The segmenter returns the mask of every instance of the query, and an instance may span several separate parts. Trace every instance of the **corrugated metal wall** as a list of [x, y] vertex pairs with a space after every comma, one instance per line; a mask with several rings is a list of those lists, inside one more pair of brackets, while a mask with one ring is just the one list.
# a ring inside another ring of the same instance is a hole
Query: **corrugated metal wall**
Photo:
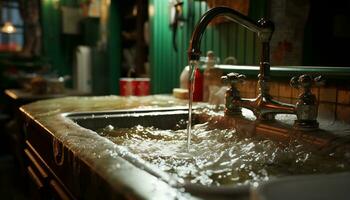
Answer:
[[[150, 57], [152, 85], [152, 91], [154, 94], [159, 93], [171, 93], [172, 89], [179, 86], [179, 76], [185, 65], [187, 65], [187, 50], [189, 41], [193, 30], [201, 15], [209, 9], [206, 1], [192, 1], [192, 8], [194, 16], [193, 19], [187, 17], [189, 9], [189, 0], [184, 0], [184, 15], [187, 19], [183, 26], [178, 31], [176, 37], [179, 52], [175, 52], [172, 45], [172, 32], [169, 23], [169, 0], [150, 0], [149, 4], [150, 18], [151, 41], [150, 48]], [[233, 56], [237, 58], [238, 64], [247, 65], [257, 65], [259, 56], [260, 46], [256, 38], [255, 34], [233, 22], [227, 22], [213, 26], [209, 25], [202, 39], [201, 49], [203, 57], [208, 50], [213, 50], [218, 57], [223, 61], [227, 56]], [[250, 0], [249, 16], [256, 20], [262, 17], [266, 14], [266, 1], [256, 0]]]

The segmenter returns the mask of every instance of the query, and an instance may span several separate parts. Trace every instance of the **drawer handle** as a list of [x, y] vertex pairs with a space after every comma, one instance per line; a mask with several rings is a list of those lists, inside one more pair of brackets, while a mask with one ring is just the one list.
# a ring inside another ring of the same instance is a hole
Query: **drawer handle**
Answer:
[[53, 139], [52, 144], [54, 160], [57, 166], [62, 166], [64, 162], [64, 149], [63, 145], [58, 139], [54, 138]]
[[33, 181], [36, 185], [38, 189], [40, 189], [44, 187], [44, 185], [43, 184], [35, 173], [33, 169], [29, 166], [28, 165], [27, 170], [29, 175]]
[[26, 154], [29, 159], [34, 165], [39, 172], [41, 176], [45, 179], [49, 176], [48, 175], [45, 171], [35, 159], [33, 155], [32, 155], [28, 149], [24, 149], [25, 154]]

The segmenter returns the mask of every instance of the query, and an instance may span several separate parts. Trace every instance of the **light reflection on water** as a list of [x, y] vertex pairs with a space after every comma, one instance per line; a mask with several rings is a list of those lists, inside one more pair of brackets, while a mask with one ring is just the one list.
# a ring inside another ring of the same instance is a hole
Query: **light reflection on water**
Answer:
[[133, 153], [148, 161], [164, 171], [171, 173], [187, 181], [204, 185], [210, 185], [245, 184], [263, 181], [275, 177], [299, 174], [328, 173], [350, 170], [350, 158], [349, 154], [342, 152], [338, 152], [312, 151], [304, 146], [295, 142], [287, 144], [254, 138], [242, 138], [233, 130], [208, 130], [208, 124], [196, 124], [192, 130], [191, 149], [187, 152], [187, 133], [186, 129], [171, 130], [161, 130], [151, 127], [138, 126], [126, 129], [120, 129], [114, 128], [110, 125], [101, 130], [99, 134], [108, 138], [115, 143], [126, 147]]

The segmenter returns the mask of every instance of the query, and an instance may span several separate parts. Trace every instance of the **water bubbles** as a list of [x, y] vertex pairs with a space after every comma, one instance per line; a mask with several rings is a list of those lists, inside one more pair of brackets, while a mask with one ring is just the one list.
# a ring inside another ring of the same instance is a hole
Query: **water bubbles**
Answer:
[[183, 119], [182, 119], [176, 124], [176, 128], [177, 130], [180, 129], [185, 129], [187, 125], [187, 121]]
[[105, 129], [106, 131], [110, 131], [114, 130], [114, 127], [112, 125], [108, 125]]
[[137, 131], [143, 131], [144, 129], [145, 128], [141, 125], [137, 125], [136, 128]]
[[207, 123], [197, 125], [193, 126], [191, 146], [190, 151], [186, 151], [186, 143], [187, 133], [185, 128], [179, 129], [185, 121], [180, 121], [178, 126], [173, 130], [162, 130], [152, 127], [137, 126], [127, 129], [106, 126], [102, 131], [105, 136], [126, 151], [120, 150], [122, 156], [130, 152], [170, 174], [176, 180], [204, 185], [247, 184], [255, 185], [262, 181], [266, 181], [273, 177], [301, 174], [323, 173], [350, 170], [350, 153], [346, 153], [322, 152], [313, 152], [304, 147], [305, 146], [293, 141], [287, 144], [256, 138], [243, 138], [234, 130], [227, 129], [223, 130], [211, 129]]
[[98, 133], [99, 135], [104, 136], [114, 130], [114, 127], [111, 125], [107, 125], [107, 126], [98, 131]]
[[259, 185], [259, 183], [257, 182], [253, 182], [252, 185], [254, 187], [258, 187]]

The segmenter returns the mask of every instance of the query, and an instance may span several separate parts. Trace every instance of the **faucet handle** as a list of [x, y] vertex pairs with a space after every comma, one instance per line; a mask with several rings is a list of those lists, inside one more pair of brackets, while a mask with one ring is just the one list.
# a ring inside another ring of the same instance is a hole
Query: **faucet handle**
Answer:
[[324, 76], [320, 75], [321, 76], [318, 76], [314, 78], [314, 82], [315, 86], [321, 86], [325, 85], [326, 80], [325, 80]]
[[304, 74], [300, 76], [299, 77], [295, 76], [290, 80], [290, 85], [295, 88], [302, 88], [306, 91], [311, 89], [312, 86], [321, 86], [325, 84], [325, 80], [323, 76], [318, 76], [314, 78], [307, 74]]
[[322, 86], [325, 82], [324, 77], [320, 76], [313, 78], [309, 75], [304, 74], [298, 77], [293, 77], [290, 82], [290, 85], [295, 88], [302, 88], [302, 92], [300, 94], [296, 103], [295, 109], [297, 117], [297, 119], [294, 124], [294, 127], [298, 130], [316, 130], [319, 125], [317, 121], [318, 107], [315, 95], [311, 93], [311, 86]]
[[231, 87], [227, 89], [225, 95], [225, 115], [233, 116], [234, 115], [241, 115], [241, 107], [237, 106], [235, 103], [236, 101], [240, 101], [241, 100], [240, 93], [237, 88], [235, 84], [244, 82], [245, 78], [246, 78], [245, 75], [237, 73], [230, 73], [225, 76], [222, 76], [221, 78], [223, 82], [223, 83], [231, 85], [229, 86]]
[[226, 76], [222, 76], [221, 78], [223, 82], [223, 83], [228, 84], [232, 85], [231, 86], [231, 87], [235, 87], [235, 84], [239, 83], [243, 83], [246, 78], [246, 76], [242, 74], [232, 72], [232, 73], [227, 74]]

